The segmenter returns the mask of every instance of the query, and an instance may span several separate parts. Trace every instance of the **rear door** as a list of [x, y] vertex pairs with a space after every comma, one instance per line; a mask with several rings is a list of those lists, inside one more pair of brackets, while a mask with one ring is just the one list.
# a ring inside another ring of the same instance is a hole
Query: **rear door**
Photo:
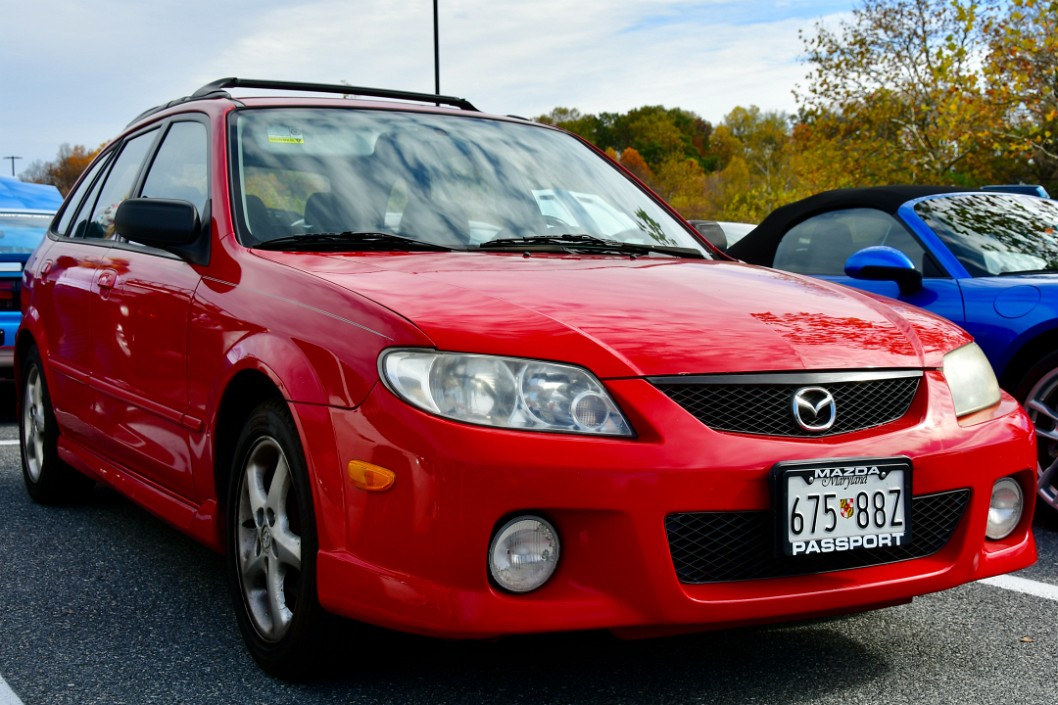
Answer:
[[106, 234], [112, 231], [114, 201], [125, 196], [133, 185], [156, 136], [156, 132], [148, 132], [117, 146], [94, 163], [65, 205], [48, 244], [42, 247], [32, 267], [37, 279], [31, 284], [41, 292], [31, 295], [31, 314], [38, 319], [44, 333], [40, 346], [48, 361], [50, 392], [63, 436], [93, 448], [99, 439], [97, 398], [92, 385], [94, 339], [100, 332], [97, 325], [101, 267], [113, 243]]

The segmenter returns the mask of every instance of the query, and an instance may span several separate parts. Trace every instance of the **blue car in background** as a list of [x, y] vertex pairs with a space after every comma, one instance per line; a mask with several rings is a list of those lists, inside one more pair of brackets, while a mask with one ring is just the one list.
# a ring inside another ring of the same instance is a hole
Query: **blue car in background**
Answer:
[[21, 182], [12, 178], [0, 177], [0, 377], [10, 377], [12, 373], [14, 337], [21, 318], [21, 305], [20, 296], [22, 271], [26, 261], [45, 235], [53, 217], [62, 202], [62, 196], [55, 186]]
[[827, 279], [917, 305], [956, 322], [973, 335], [990, 360], [1002, 386], [1026, 407], [1035, 424], [1038, 442], [1041, 501], [1058, 510], [1058, 201], [996, 190], [969, 190], [941, 187], [895, 186], [827, 191], [775, 210], [755, 229], [727, 250], [728, 254], [747, 262]]

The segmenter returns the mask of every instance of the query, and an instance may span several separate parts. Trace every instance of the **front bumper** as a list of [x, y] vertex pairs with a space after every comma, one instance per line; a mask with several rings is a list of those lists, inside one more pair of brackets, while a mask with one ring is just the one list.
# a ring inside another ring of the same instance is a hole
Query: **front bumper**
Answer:
[[[1028, 418], [1010, 397], [965, 427], [953, 418], [947, 388], [939, 373], [929, 372], [907, 416], [880, 428], [825, 438], [797, 439], [714, 433], [643, 379], [612, 382], [607, 385], [639, 435], [632, 440], [507, 431], [456, 424], [415, 411], [378, 386], [359, 410], [331, 410], [326, 429], [316, 429], [320, 442], [336, 439], [336, 462], [315, 468], [321, 544], [317, 577], [321, 603], [330, 611], [389, 628], [448, 637], [487, 637], [507, 634], [604, 628], [645, 633], [726, 627], [844, 613], [904, 602], [916, 596], [1024, 567], [1035, 561], [1035, 546], [1030, 529], [1035, 477], [1034, 433]], [[666, 530], [666, 518], [682, 512], [771, 512], [770, 469], [781, 460], [907, 456], [913, 461], [913, 494], [917, 497], [964, 489], [967, 499], [950, 539], [930, 555], [880, 565], [689, 585], [678, 578]], [[544, 516], [555, 526], [562, 542], [562, 558], [552, 579], [537, 591], [520, 595], [507, 594], [490, 582], [486, 560], [491, 535], [508, 517], [526, 512]], [[1030, 505], [1016, 531], [1001, 542], [986, 541], [984, 535], [992, 484], [1003, 476], [1016, 476]], [[353, 488], [340, 470], [349, 459], [366, 461], [394, 470], [398, 481], [387, 493], [369, 493]]]

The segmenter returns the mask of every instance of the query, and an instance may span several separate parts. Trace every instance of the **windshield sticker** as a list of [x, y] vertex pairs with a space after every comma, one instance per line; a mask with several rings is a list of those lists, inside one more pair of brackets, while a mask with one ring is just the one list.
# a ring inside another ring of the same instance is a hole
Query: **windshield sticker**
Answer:
[[273, 126], [268, 128], [268, 141], [271, 143], [294, 144], [304, 144], [304, 136], [300, 129], [294, 127], [282, 126]]

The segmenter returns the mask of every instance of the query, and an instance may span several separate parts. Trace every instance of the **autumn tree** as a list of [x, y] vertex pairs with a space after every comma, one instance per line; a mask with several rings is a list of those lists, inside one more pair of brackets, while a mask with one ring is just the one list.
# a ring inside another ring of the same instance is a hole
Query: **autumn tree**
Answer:
[[644, 106], [625, 113], [601, 113], [597, 115], [584, 115], [575, 109], [557, 108], [547, 115], [536, 118], [538, 122], [555, 125], [571, 131], [592, 142], [672, 203], [687, 217], [705, 217], [704, 187], [707, 168], [715, 168], [716, 158], [709, 153], [709, 139], [712, 132], [711, 124], [692, 112], [679, 109], [668, 109], [661, 106]]
[[47, 162], [35, 161], [20, 174], [20, 178], [25, 181], [55, 185], [64, 197], [70, 190], [91, 161], [99, 152], [101, 147], [91, 151], [81, 145], [72, 146], [66, 143], [59, 148], [56, 160]]
[[651, 182], [653, 178], [653, 172], [635, 148], [627, 147], [619, 154], [618, 161], [638, 178], [645, 182]]
[[993, 132], [993, 144], [1005, 159], [1010, 171], [1010, 179], [1045, 185], [1052, 194], [1058, 193], [1058, 2], [1034, 0], [1010, 0], [1005, 13], [987, 28], [989, 51], [984, 71], [987, 83], [987, 95], [993, 107], [1005, 115], [1004, 128]]
[[686, 218], [709, 218], [709, 213], [703, 197], [705, 188], [706, 175], [700, 164], [694, 159], [676, 154], [671, 154], [660, 165], [652, 180], [653, 189]]
[[968, 164], [990, 148], [980, 129], [982, 121], [995, 122], [983, 100], [977, 68], [987, 46], [983, 30], [997, 11], [993, 0], [863, 0], [849, 21], [832, 30], [817, 23], [814, 34], [801, 33], [810, 70], [807, 86], [797, 91], [801, 122], [807, 127], [798, 135], [809, 140], [800, 146], [820, 153], [814, 159], [833, 165], [835, 186], [848, 182], [864, 185], [896, 181], [950, 183], [965, 183]]
[[539, 120], [568, 128], [604, 149], [690, 217], [756, 221], [779, 205], [826, 189], [894, 183], [930, 183], [969, 186], [1013, 182], [1040, 183], [1058, 195], [1058, 0], [860, 0], [849, 19], [831, 27], [820, 23], [801, 35], [809, 71], [805, 85], [796, 88], [797, 117], [736, 106], [716, 128], [690, 111], [649, 105], [621, 114], [586, 115], [561, 107]]
[[774, 111], [763, 111], [756, 106], [740, 107], [733, 109], [713, 131], [710, 142], [710, 152], [715, 158], [719, 169], [707, 177], [706, 192], [710, 212], [715, 219], [757, 222], [774, 208], [799, 196], [791, 165], [792, 153], [790, 118], [785, 113]]

